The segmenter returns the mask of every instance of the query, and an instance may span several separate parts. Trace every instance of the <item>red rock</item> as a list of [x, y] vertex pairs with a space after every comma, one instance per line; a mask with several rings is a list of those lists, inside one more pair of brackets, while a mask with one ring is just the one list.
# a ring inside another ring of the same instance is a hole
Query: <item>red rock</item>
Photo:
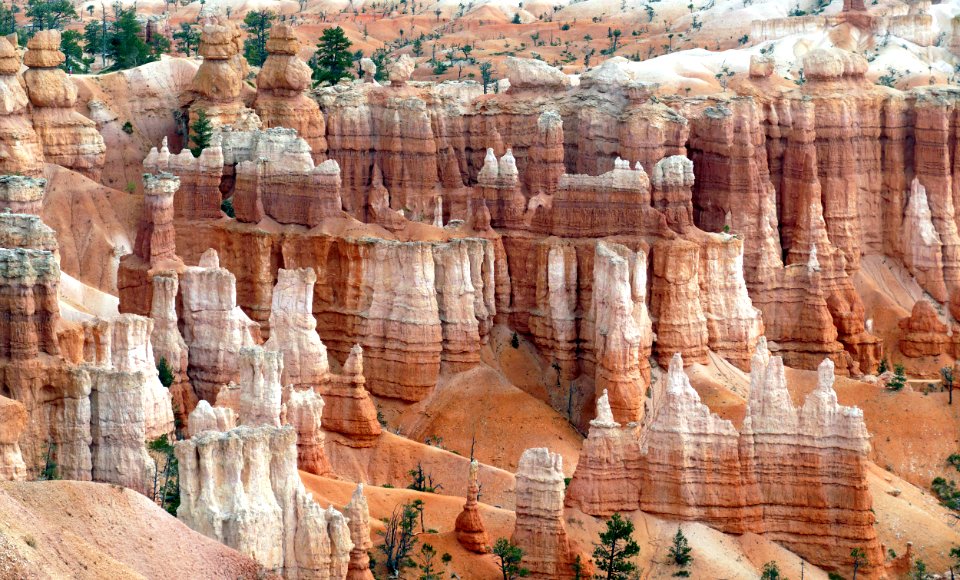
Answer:
[[578, 554], [567, 535], [563, 515], [564, 489], [564, 477], [562, 467], [562, 458], [544, 448], [527, 449], [522, 456], [518, 465], [516, 491], [516, 521], [512, 542], [524, 551], [524, 567], [528, 569], [530, 578], [553, 579], [575, 577], [571, 565]]
[[297, 55], [300, 48], [300, 42], [292, 27], [282, 22], [272, 26], [266, 45], [268, 55], [257, 77], [257, 96], [254, 107], [265, 128], [284, 127], [295, 129], [298, 135], [310, 145], [314, 161], [319, 163], [325, 159], [327, 146], [325, 136], [325, 123], [317, 103], [305, 93], [311, 86], [311, 70]]
[[463, 509], [456, 519], [455, 526], [457, 541], [468, 551], [479, 554], [484, 554], [490, 552], [490, 542], [484, 526], [483, 520], [477, 507], [479, 491], [478, 472], [479, 466], [477, 460], [471, 460], [470, 471], [466, 501]]
[[935, 357], [947, 352], [951, 340], [948, 336], [948, 326], [941, 321], [937, 312], [932, 304], [926, 300], [922, 299], [915, 302], [910, 316], [903, 319], [898, 323], [901, 332], [898, 345], [900, 350], [905, 356], [914, 358], [928, 356]]
[[701, 304], [699, 275], [700, 267], [700, 247], [692, 242], [678, 239], [670, 241], [658, 241], [653, 247], [653, 278], [651, 294], [652, 316], [657, 339], [655, 346], [656, 355], [662, 366], [676, 353], [680, 352], [688, 363], [706, 363], [708, 340], [707, 320], [703, 312]]
[[77, 171], [96, 181], [103, 167], [105, 156], [105, 143], [94, 122], [73, 110], [77, 100], [77, 88], [62, 69], [57, 68], [66, 58], [60, 50], [60, 30], [41, 30], [28, 40], [24, 63], [29, 67], [23, 76], [32, 108], [32, 120], [36, 134], [43, 146], [43, 161], [57, 164]]

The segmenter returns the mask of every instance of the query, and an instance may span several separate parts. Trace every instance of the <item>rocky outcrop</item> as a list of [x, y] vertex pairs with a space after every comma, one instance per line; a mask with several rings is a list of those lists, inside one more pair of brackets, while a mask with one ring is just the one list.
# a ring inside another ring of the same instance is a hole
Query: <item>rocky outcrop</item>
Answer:
[[301, 389], [318, 387], [327, 381], [330, 370], [325, 347], [316, 331], [317, 322], [313, 314], [314, 292], [317, 277], [312, 267], [290, 270], [280, 268], [277, 273], [277, 282], [273, 290], [271, 311], [269, 320], [270, 336], [264, 345], [267, 349], [282, 352], [284, 361], [281, 381], [283, 385]]
[[325, 122], [316, 102], [305, 94], [312, 85], [310, 68], [297, 56], [301, 45], [293, 28], [285, 23], [278, 23], [272, 27], [266, 45], [268, 55], [257, 77], [257, 96], [254, 107], [265, 128], [284, 127], [294, 129], [310, 146], [314, 161], [321, 162], [325, 157], [327, 146], [325, 136]]
[[297, 431], [298, 469], [320, 475], [328, 474], [331, 468], [325, 454], [324, 447], [325, 436], [321, 428], [321, 418], [324, 407], [324, 402], [322, 398], [312, 391], [292, 391], [285, 405], [285, 412], [286, 424], [294, 426]]
[[189, 121], [191, 125], [196, 119], [198, 111], [204, 111], [214, 126], [219, 127], [236, 124], [252, 112], [245, 108], [241, 98], [244, 80], [248, 72], [248, 66], [241, 54], [242, 46], [242, 34], [238, 26], [228, 20], [221, 21], [216, 20], [202, 26], [199, 51], [203, 61], [191, 83], [190, 91], [195, 97], [189, 109]]
[[277, 127], [263, 131], [225, 133], [225, 163], [235, 162], [236, 183], [233, 199], [237, 220], [258, 224], [266, 215], [281, 223], [317, 226], [326, 218], [342, 216], [340, 167], [336, 161], [328, 160], [315, 166], [309, 145], [291, 129]]
[[938, 302], [944, 302], [949, 298], [944, 279], [942, 248], [940, 237], [932, 221], [932, 216], [925, 189], [918, 179], [912, 181], [910, 196], [904, 214], [901, 239], [904, 248], [903, 263], [920, 285]]
[[530, 572], [530, 578], [554, 579], [575, 577], [571, 565], [576, 557], [576, 551], [567, 535], [563, 515], [564, 491], [564, 478], [561, 456], [542, 447], [525, 450], [520, 459], [516, 476], [516, 521], [512, 542], [524, 550], [524, 565]]
[[222, 217], [221, 206], [222, 196], [219, 188], [224, 170], [224, 158], [220, 135], [215, 135], [210, 146], [203, 149], [199, 157], [195, 158], [189, 149], [184, 148], [179, 154], [173, 155], [168, 148], [165, 136], [159, 150], [154, 146], [143, 161], [144, 171], [152, 173], [169, 173], [178, 177], [180, 182], [178, 193], [173, 197], [175, 218], [196, 219], [208, 218], [215, 219]]
[[242, 426], [225, 433], [207, 431], [174, 446], [180, 469], [181, 501], [177, 517], [193, 529], [254, 558], [269, 571], [290, 578], [344, 578], [347, 574], [353, 544], [346, 517], [331, 507], [324, 511], [307, 493], [297, 474], [296, 431], [291, 427], [252, 427]]
[[700, 289], [700, 248], [696, 243], [681, 239], [658, 241], [653, 247], [653, 278], [651, 294], [652, 316], [657, 337], [655, 352], [661, 366], [665, 366], [675, 353], [681, 353], [687, 363], [706, 363], [709, 338], [707, 319], [703, 311]]
[[364, 386], [365, 382], [363, 371], [363, 349], [355, 344], [344, 364], [342, 374], [331, 374], [319, 390], [326, 404], [326, 413], [323, 419], [323, 426], [325, 430], [347, 435], [346, 444], [355, 447], [365, 447], [373, 444], [382, 431], [378, 418], [377, 410]]
[[668, 226], [675, 231], [683, 233], [693, 226], [692, 189], [694, 185], [693, 162], [684, 156], [677, 155], [664, 158], [657, 162], [651, 177], [653, 207], [665, 215]]
[[7, 209], [14, 213], [40, 215], [42, 208], [46, 180], [42, 178], [33, 178], [20, 175], [1, 175], [0, 180], [0, 208]]
[[911, 358], [930, 356], [935, 357], [946, 353], [950, 347], [951, 339], [948, 335], [948, 327], [941, 320], [934, 306], [928, 300], [920, 299], [914, 304], [911, 314], [899, 322], [900, 335], [898, 345], [900, 352]]
[[206, 401], [201, 400], [196, 406], [189, 416], [189, 434], [191, 438], [205, 431], [225, 432], [234, 429], [237, 425], [236, 415], [232, 408], [219, 406], [213, 407]]
[[184, 339], [188, 346], [189, 358], [188, 374], [199, 397], [208, 401], [215, 401], [220, 388], [231, 382], [238, 383], [240, 379], [238, 356], [241, 348], [255, 345], [259, 340], [259, 328], [236, 304], [236, 279], [228, 270], [219, 267], [219, 258], [216, 251], [210, 250], [202, 255], [199, 266], [185, 268], [182, 281], [183, 319]]
[[344, 511], [350, 530], [350, 537], [353, 543], [353, 548], [350, 553], [350, 558], [346, 580], [373, 580], [374, 577], [370, 568], [370, 560], [369, 553], [373, 546], [370, 534], [370, 519], [367, 501], [363, 491], [364, 487], [363, 483], [359, 483]]
[[834, 569], [847, 560], [844, 555], [860, 544], [874, 567], [866, 573], [873, 578], [883, 558], [875, 530], [865, 470], [869, 439], [860, 409], [839, 406], [833, 388], [833, 363], [828, 358], [820, 365], [818, 386], [799, 408], [793, 406], [787, 387], [781, 358], [771, 356], [763, 340], [752, 359], [750, 393], [746, 417], [741, 429], [709, 412], [685, 375], [680, 354], [672, 359], [662, 395], [653, 395], [653, 411], [643, 427], [623, 430], [615, 421], [603, 396], [568, 491], [568, 504], [596, 516], [639, 509], [673, 519], [704, 522], [726, 533], [762, 533], [816, 564]]
[[476, 460], [471, 460], [466, 501], [463, 509], [456, 519], [455, 526], [457, 541], [466, 549], [471, 552], [481, 554], [489, 552], [490, 548], [490, 542], [477, 506], [479, 493], [479, 484], [478, 477], [479, 465]]
[[608, 393], [614, 418], [621, 423], [639, 422], [643, 415], [644, 394], [650, 382], [649, 358], [653, 340], [653, 333], [645, 299], [647, 266], [646, 255], [642, 252], [633, 252], [622, 246], [598, 242], [594, 262], [592, 305], [591, 309], [594, 327], [593, 348], [596, 365], [595, 385], [598, 392]]
[[163, 271], [181, 271], [185, 265], [176, 253], [176, 231], [174, 225], [174, 197], [180, 185], [179, 179], [171, 174], [162, 172], [156, 175], [143, 174], [144, 194], [144, 204], [138, 227], [133, 253], [122, 256], [118, 270], [118, 287], [122, 310], [145, 315], [151, 311], [153, 286], [151, 279], [155, 273]]
[[174, 413], [181, 425], [187, 425], [186, 420], [198, 403], [198, 398], [189, 380], [188, 373], [189, 350], [179, 330], [176, 308], [176, 298], [180, 284], [177, 275], [172, 272], [161, 272], [152, 277], [152, 301], [150, 316], [154, 323], [151, 335], [154, 357], [158, 365], [163, 361], [173, 373], [173, 382], [169, 387]]
[[10, 38], [4, 37], [0, 42], [0, 92], [3, 96], [0, 100], [0, 173], [5, 174], [37, 177], [41, 175], [44, 161], [43, 147], [27, 113], [29, 101], [19, 75], [21, 63], [17, 48]]
[[743, 241], [737, 237], [722, 233], [705, 236], [701, 243], [699, 280], [702, 309], [707, 322], [708, 344], [711, 350], [743, 370], [747, 370], [758, 341], [764, 335], [764, 326], [760, 310], [754, 307], [744, 277]]
[[0, 481], [24, 481], [27, 477], [27, 468], [22, 456], [18, 440], [26, 426], [28, 418], [26, 410], [22, 403], [5, 397], [0, 397]]
[[31, 105], [33, 126], [43, 147], [44, 162], [57, 164], [79, 172], [97, 181], [103, 168], [105, 157], [105, 143], [94, 122], [74, 110], [77, 100], [77, 88], [64, 71], [58, 68], [65, 60], [64, 54], [60, 51], [61, 35], [59, 30], [42, 30], [29, 39], [23, 63], [29, 68], [23, 76]]
[[640, 450], [639, 437], [634, 428], [623, 430], [620, 423], [614, 420], [607, 392], [605, 389], [596, 404], [596, 418], [590, 421], [589, 434], [583, 445], [577, 467], [566, 491], [566, 505], [575, 507], [588, 514], [607, 517], [618, 512], [634, 511], [640, 507], [639, 469], [640, 465]]
[[[280, 380], [283, 366], [283, 355], [276, 351], [267, 350], [258, 346], [240, 348], [237, 360], [239, 367], [239, 389], [238, 416], [240, 424], [250, 426], [271, 425], [279, 428], [281, 421], [282, 389]], [[309, 413], [308, 401], [302, 400], [304, 413]], [[301, 417], [305, 422], [307, 417]]]

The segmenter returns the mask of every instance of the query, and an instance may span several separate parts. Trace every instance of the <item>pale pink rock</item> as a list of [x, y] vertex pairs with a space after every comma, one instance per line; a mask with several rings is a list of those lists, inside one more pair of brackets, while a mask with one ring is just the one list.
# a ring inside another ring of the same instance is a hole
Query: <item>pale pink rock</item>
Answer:
[[285, 411], [286, 423], [295, 427], [297, 431], [298, 469], [319, 475], [324, 475], [330, 473], [331, 469], [329, 462], [325, 454], [324, 447], [325, 436], [321, 427], [321, 418], [324, 408], [324, 402], [322, 398], [312, 391], [292, 391], [285, 405]]
[[219, 259], [215, 250], [208, 250], [201, 258], [199, 266], [186, 268], [182, 280], [181, 293], [183, 301], [184, 339], [189, 348], [189, 362], [188, 373], [200, 398], [214, 402], [220, 388], [231, 382], [238, 383], [240, 379], [238, 356], [241, 348], [255, 345], [259, 339], [259, 326], [248, 317], [236, 304], [235, 276], [227, 270], [219, 267]]
[[516, 521], [512, 541], [524, 551], [524, 565], [530, 572], [529, 577], [542, 579], [573, 578], [574, 573], [571, 566], [577, 554], [567, 534], [563, 515], [564, 493], [564, 476], [562, 466], [562, 457], [544, 448], [533, 448], [525, 451], [520, 459], [516, 476]]
[[342, 578], [346, 576], [353, 545], [346, 517], [331, 507], [324, 511], [305, 489], [297, 473], [296, 431], [293, 427], [241, 426], [225, 433], [206, 431], [175, 446], [180, 470], [181, 502], [177, 517], [193, 529], [254, 558], [268, 571], [289, 578]]
[[359, 483], [352, 496], [350, 501], [343, 511], [348, 521], [350, 536], [354, 546], [350, 554], [350, 560], [346, 580], [373, 580], [374, 577], [370, 568], [369, 552], [373, 546], [371, 536], [369, 511], [367, 501], [363, 491], [364, 487], [363, 483]]

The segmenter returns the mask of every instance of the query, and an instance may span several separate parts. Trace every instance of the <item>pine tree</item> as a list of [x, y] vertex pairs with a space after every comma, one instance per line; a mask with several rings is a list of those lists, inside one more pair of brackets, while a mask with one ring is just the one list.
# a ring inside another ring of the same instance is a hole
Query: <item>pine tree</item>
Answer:
[[8, 35], [16, 32], [16, 27], [15, 14], [20, 11], [19, 7], [14, 4], [12, 8], [8, 8], [6, 4], [0, 2], [0, 35]]
[[173, 371], [165, 357], [161, 357], [157, 365], [159, 380], [164, 387], [169, 388], [173, 383], [175, 379]]
[[501, 571], [503, 580], [512, 580], [529, 575], [529, 570], [520, 566], [523, 555], [523, 550], [506, 539], [501, 537], [496, 542], [492, 549], [492, 553], [498, 560], [498, 565]]
[[321, 39], [317, 45], [317, 50], [310, 62], [313, 70], [313, 79], [316, 86], [325, 83], [332, 85], [345, 78], [353, 78], [349, 71], [353, 61], [352, 55], [349, 48], [353, 45], [347, 38], [342, 28], [338, 27], [324, 29]]
[[632, 538], [634, 527], [633, 523], [622, 518], [619, 513], [615, 513], [607, 523], [606, 531], [600, 533], [600, 543], [594, 544], [593, 558], [598, 570], [597, 577], [609, 580], [626, 580], [637, 567], [630, 560], [639, 554], [640, 550], [639, 546]]
[[89, 71], [89, 66], [93, 60], [84, 56], [84, 50], [79, 41], [83, 38], [82, 34], [74, 30], [66, 30], [61, 35], [61, 43], [60, 48], [65, 56], [65, 60], [59, 67], [69, 73], [85, 73]]
[[901, 364], [897, 363], [894, 367], [894, 376], [887, 382], [887, 388], [894, 391], [899, 391], [903, 389], [906, 383], [905, 367]]
[[677, 577], [689, 577], [689, 572], [685, 569], [693, 560], [689, 544], [679, 525], [677, 531], [673, 539], [673, 543], [669, 551], [669, 557], [680, 570], [673, 574]]
[[189, 148], [194, 157], [199, 157], [204, 148], [208, 147], [211, 141], [212, 135], [212, 125], [204, 110], [198, 110], [196, 121], [190, 127], [190, 141], [194, 146]]
[[114, 70], [121, 70], [131, 68], [156, 60], [151, 49], [141, 37], [142, 28], [133, 9], [125, 10], [121, 8], [117, 10], [116, 18], [112, 30], [108, 33], [107, 42], [108, 56], [112, 57], [114, 64], [110, 69]]
[[173, 38], [176, 43], [177, 50], [187, 56], [191, 56], [191, 50], [195, 55], [199, 47], [200, 37], [200, 32], [196, 29], [192, 23], [186, 22], [181, 22], [179, 30], [173, 34]]
[[78, 17], [73, 5], [69, 0], [28, 0], [27, 5], [26, 16], [30, 21], [31, 35], [37, 31], [51, 29], [62, 29], [69, 19]]
[[243, 28], [249, 36], [244, 42], [244, 56], [251, 65], [260, 67], [268, 56], [266, 45], [269, 31], [277, 17], [276, 13], [268, 10], [247, 12], [244, 19]]
[[772, 561], [765, 563], [762, 569], [761, 580], [787, 580], [782, 575], [776, 562]]
[[383, 537], [384, 541], [378, 548], [384, 553], [386, 559], [385, 566], [392, 577], [398, 577], [403, 568], [415, 566], [415, 562], [410, 558], [410, 554], [417, 540], [414, 530], [417, 517], [417, 510], [410, 504], [396, 506], [391, 517], [383, 520], [385, 527], [384, 531], [378, 532]]
[[479, 69], [481, 76], [484, 94], [487, 94], [488, 90], [488, 86], [492, 79], [493, 74], [492, 69], [492, 64], [486, 61], [479, 64]]

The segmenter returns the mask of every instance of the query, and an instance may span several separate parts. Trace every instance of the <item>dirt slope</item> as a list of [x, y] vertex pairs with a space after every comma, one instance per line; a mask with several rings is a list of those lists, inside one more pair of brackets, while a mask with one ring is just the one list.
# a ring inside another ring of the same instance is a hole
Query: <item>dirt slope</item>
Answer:
[[51, 481], [53, 482], [0, 483], [0, 578], [52, 578], [103, 579], [181, 578], [232, 579], [260, 578], [257, 564], [252, 560], [190, 529], [140, 494], [117, 486], [77, 481]]

